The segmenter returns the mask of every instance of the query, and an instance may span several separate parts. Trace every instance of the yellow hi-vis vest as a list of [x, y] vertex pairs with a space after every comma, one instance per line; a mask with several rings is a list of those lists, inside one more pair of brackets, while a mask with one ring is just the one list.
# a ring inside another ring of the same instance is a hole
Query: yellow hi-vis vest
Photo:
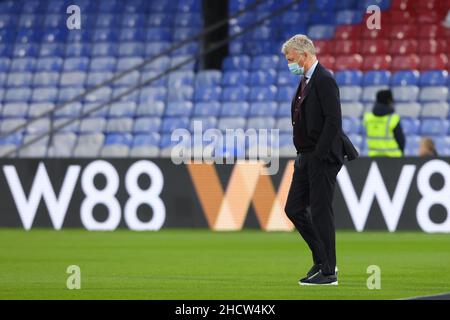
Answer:
[[390, 114], [383, 116], [377, 116], [370, 112], [364, 113], [364, 119], [363, 123], [366, 129], [366, 138], [368, 149], [368, 155], [371, 157], [385, 156], [386, 157], [401, 157], [402, 153], [394, 137], [394, 130], [400, 120], [399, 114]]

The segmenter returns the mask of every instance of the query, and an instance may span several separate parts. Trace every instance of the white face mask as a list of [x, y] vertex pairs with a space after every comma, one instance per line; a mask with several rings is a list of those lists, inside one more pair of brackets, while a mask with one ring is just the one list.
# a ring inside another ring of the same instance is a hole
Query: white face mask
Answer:
[[288, 67], [291, 73], [295, 75], [303, 75], [304, 73], [304, 67], [302, 67], [296, 62], [288, 64]]

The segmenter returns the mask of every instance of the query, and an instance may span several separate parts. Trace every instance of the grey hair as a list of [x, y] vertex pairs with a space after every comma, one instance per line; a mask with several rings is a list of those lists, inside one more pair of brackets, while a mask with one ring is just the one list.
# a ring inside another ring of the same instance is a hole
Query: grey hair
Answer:
[[300, 53], [304, 53], [305, 52], [310, 53], [310, 54], [315, 56], [316, 54], [316, 50], [314, 45], [312, 41], [306, 35], [300, 34], [296, 34], [298, 35], [295, 35], [285, 42], [282, 46], [281, 52], [286, 55], [286, 52], [290, 50], [294, 50]]

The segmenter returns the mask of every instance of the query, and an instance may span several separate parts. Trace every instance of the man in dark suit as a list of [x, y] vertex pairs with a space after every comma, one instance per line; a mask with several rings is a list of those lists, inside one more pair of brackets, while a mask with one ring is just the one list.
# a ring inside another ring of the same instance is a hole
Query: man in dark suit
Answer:
[[[332, 206], [333, 195], [336, 182], [336, 177], [346, 159], [352, 160], [358, 157], [358, 153], [347, 136], [342, 132], [342, 120], [339, 90], [333, 75], [320, 64], [317, 59], [313, 42], [304, 35], [296, 35], [287, 41], [281, 49], [286, 58], [291, 72], [302, 77], [292, 102], [291, 109], [293, 132], [293, 140], [297, 153], [293, 177], [285, 208], [285, 212], [307, 244], [312, 252], [313, 265], [305, 277], [298, 282], [302, 285], [338, 285], [336, 263], [334, 214]], [[310, 207], [310, 213], [306, 210]]]

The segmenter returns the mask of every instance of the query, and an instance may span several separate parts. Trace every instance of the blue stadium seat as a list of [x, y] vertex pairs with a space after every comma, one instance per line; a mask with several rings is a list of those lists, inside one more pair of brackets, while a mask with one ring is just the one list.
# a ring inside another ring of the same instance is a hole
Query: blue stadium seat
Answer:
[[145, 32], [141, 29], [131, 28], [123, 28], [120, 30], [119, 37], [119, 41], [122, 42], [134, 42], [145, 41], [146, 37], [146, 36]]
[[256, 102], [251, 104], [250, 109], [249, 116], [253, 117], [262, 116], [275, 117], [276, 115], [278, 106], [276, 102], [271, 102], [267, 101], [269, 102]]
[[31, 97], [31, 93], [32, 93], [30, 88], [9, 88], [11, 89], [7, 89], [4, 98], [4, 102], [25, 102], [29, 101]]
[[84, 93], [84, 88], [80, 87], [68, 87], [64, 88], [61, 88], [58, 93], [58, 102], [64, 102], [69, 100], [75, 97], [80, 95], [80, 94]]
[[80, 113], [82, 108], [82, 104], [79, 102], [74, 102], [56, 110], [55, 109], [54, 116], [56, 117], [60, 117], [62, 118], [67, 117], [72, 118], [76, 117], [81, 114]]
[[196, 102], [205, 101], [219, 101], [220, 99], [222, 90], [220, 86], [212, 86], [210, 87], [200, 87], [196, 90], [195, 95], [195, 100]]
[[116, 43], [110, 42], [100, 42], [98, 43], [94, 43], [92, 44], [91, 53], [92, 57], [107, 57], [116, 56], [118, 53], [118, 48]]
[[189, 117], [191, 115], [193, 107], [193, 103], [188, 101], [183, 101], [185, 102], [169, 102], [165, 113], [166, 116], [185, 116]]
[[222, 117], [221, 119], [220, 117], [218, 124], [218, 128], [223, 131], [227, 129], [245, 129], [246, 123], [246, 119], [243, 117]]
[[201, 126], [202, 132], [203, 132], [209, 129], [215, 129], [217, 126], [218, 121], [216, 117], [209, 116], [211, 117], [192, 117], [190, 121], [190, 125], [189, 130], [192, 132]]
[[99, 28], [94, 30], [91, 37], [91, 41], [95, 43], [102, 42], [117, 42], [119, 39], [120, 32], [118, 28]]
[[250, 69], [255, 70], [257, 70], [277, 69], [277, 68], [279, 61], [279, 56], [275, 55], [260, 55], [262, 56], [257, 56], [253, 58], [251, 62]]
[[361, 122], [357, 119], [353, 118], [343, 117], [342, 121], [342, 125], [343, 131], [347, 134], [359, 134], [361, 131]]
[[419, 83], [420, 74], [418, 71], [414, 70], [412, 71], [399, 71], [394, 73], [391, 78], [391, 85], [394, 86], [417, 86]]
[[361, 97], [362, 91], [363, 91], [361, 87], [357, 86], [340, 86], [340, 89], [339, 87], [341, 101], [346, 102], [355, 101], [359, 101]]
[[144, 52], [144, 44], [139, 42], [121, 42], [119, 46], [118, 51], [118, 55], [121, 56], [142, 56]]
[[295, 94], [297, 88], [293, 86], [283, 86], [279, 87], [276, 100], [279, 102], [291, 102]]
[[189, 127], [189, 118], [187, 117], [165, 117], [163, 120], [161, 131], [163, 133], [170, 133], [175, 130], [178, 129], [188, 129]]
[[385, 10], [388, 9], [391, 3], [391, 0], [360, 0], [362, 1], [357, 1], [358, 7], [360, 9], [366, 10], [370, 5], [375, 5], [379, 6], [381, 10]]
[[152, 42], [159, 41], [172, 41], [172, 36], [171, 29], [169, 28], [165, 28], [159, 27], [161, 28], [150, 28], [146, 29], [146, 36], [145, 40], [148, 41]]
[[65, 72], [61, 73], [60, 82], [60, 86], [83, 86], [85, 82], [86, 78], [86, 73], [81, 71], [72, 71], [68, 72]]
[[278, 106], [278, 110], [276, 116], [279, 117], [290, 117], [291, 115], [291, 104], [290, 102], [287, 102], [283, 103], [279, 103]]
[[279, 71], [278, 73], [278, 77], [277, 82], [278, 86], [291, 86], [298, 87], [298, 86], [300, 82], [300, 77], [294, 75], [287, 70], [285, 71]]
[[349, 70], [347, 71], [340, 71], [336, 72], [335, 77], [336, 81], [339, 86], [360, 86], [362, 81], [363, 75], [362, 71], [356, 70]]
[[212, 102], [199, 102], [195, 103], [194, 108], [193, 115], [198, 117], [203, 116], [201, 117], [206, 117], [210, 116], [217, 117], [219, 114], [221, 107], [221, 106], [220, 102], [214, 101], [210, 101]]
[[[65, 55], [70, 56], [68, 53], [70, 53], [69, 48], [68, 46], [67, 51], [65, 45], [58, 43], [42, 43], [40, 47], [40, 57], [56, 57], [56, 56], [60, 57]], [[79, 56], [81, 55], [76, 55]]]
[[308, 35], [311, 39], [315, 40], [322, 39], [329, 39], [333, 37], [335, 29], [335, 27], [330, 25], [313, 25], [308, 28]]
[[147, 134], [138, 134], [134, 135], [133, 143], [132, 145], [133, 147], [144, 146], [158, 146], [160, 141], [160, 136], [158, 133], [154, 132], [153, 133]]
[[365, 73], [363, 78], [362, 85], [365, 86], [389, 86], [391, 82], [391, 74], [389, 71], [385, 70], [373, 70]]
[[250, 85], [253, 86], [267, 86], [271, 85], [276, 84], [276, 80], [277, 74], [275, 70], [273, 69], [267, 69], [263, 71], [260, 70], [256, 71], [252, 71], [250, 74]]
[[11, 62], [10, 58], [0, 57], [0, 71], [3, 72], [7, 72], [9, 69]]
[[223, 68], [225, 71], [228, 70], [248, 70], [250, 67], [251, 60], [249, 56], [243, 55], [241, 56], [229, 56], [224, 59], [223, 64]]
[[433, 71], [429, 71], [423, 72], [420, 76], [420, 86], [446, 86], [448, 78], [448, 72], [444, 70], [431, 70]]
[[35, 71], [59, 71], [62, 69], [63, 63], [63, 59], [58, 57], [42, 57], [37, 60], [36, 65]]
[[232, 117], [236, 116], [241, 117], [246, 117], [248, 114], [249, 108], [249, 104], [246, 102], [224, 102], [223, 104], [222, 102], [222, 107], [220, 113], [221, 117]]
[[34, 58], [27, 58], [23, 57], [25, 58], [15, 58], [11, 60], [10, 71], [34, 71], [36, 63], [36, 59]]
[[419, 88], [416, 86], [397, 86], [391, 88], [393, 93], [394, 99], [397, 102], [413, 102], [418, 100], [419, 94]]
[[171, 60], [170, 68], [176, 68], [180, 70], [194, 70], [195, 65], [195, 61], [191, 60], [194, 58], [191, 56], [174, 56]]
[[32, 81], [33, 74], [30, 72], [12, 72], [8, 74], [7, 82], [7, 86], [9, 87], [13, 87], [30, 86]]
[[87, 71], [88, 69], [90, 60], [86, 57], [72, 57], [74, 58], [69, 58], [65, 59], [63, 67], [64, 71]]
[[135, 115], [136, 105], [134, 102], [114, 102], [114, 103], [110, 105], [108, 117], [132, 117]]
[[254, 102], [259, 101], [272, 101], [276, 100], [277, 89], [274, 85], [267, 87], [252, 87], [250, 93], [250, 101]]
[[53, 103], [45, 102], [43, 103], [33, 103], [29, 105], [28, 114], [28, 118], [33, 118], [37, 117], [42, 116], [49, 113], [50, 111], [54, 109], [55, 105]]
[[241, 86], [239, 87], [232, 87], [224, 88], [222, 95], [222, 101], [228, 101], [232, 102], [247, 101], [250, 93], [250, 89], [246, 86]]
[[170, 84], [171, 88], [177, 89], [184, 86], [192, 86], [194, 85], [195, 73], [192, 71], [177, 71], [169, 74], [168, 81]]
[[356, 24], [361, 22], [363, 18], [363, 11], [359, 10], [341, 10], [336, 13], [336, 23], [337, 25], [341, 25]]
[[169, 57], [163, 56], [165, 57], [160, 57], [156, 59], [152, 59], [152, 62], [147, 63], [145, 67], [146, 70], [150, 70], [163, 71], [169, 68], [171, 63], [171, 61]]
[[116, 133], [120, 132], [122, 133], [131, 132], [133, 128], [133, 122], [134, 124], [133, 118], [127, 117], [122, 117], [120, 118], [110, 118], [107, 123], [106, 128], [106, 132], [116, 132]]
[[143, 58], [139, 57], [123, 57], [118, 59], [117, 58], [117, 63], [116, 70], [118, 71], [122, 71], [130, 69], [142, 64], [143, 60]]
[[309, 24], [312, 25], [335, 25], [336, 23], [336, 16], [334, 11], [332, 11], [332, 8], [328, 8], [328, 9], [317, 11], [310, 12]]
[[106, 137], [104, 145], [123, 145], [130, 146], [132, 145], [133, 137], [131, 134], [127, 133], [111, 133], [106, 135]]
[[175, 90], [168, 90], [167, 101], [171, 102], [192, 101], [194, 96], [194, 90], [192, 86], [189, 86], [185, 85], [187, 86], [182, 86], [178, 88]]
[[21, 43], [17, 43], [14, 47], [13, 52], [13, 56], [16, 57], [36, 57], [39, 53], [39, 45], [38, 45], [34, 43], [27, 43], [23, 44]]
[[401, 121], [401, 125], [404, 132], [405, 136], [411, 135], [415, 135], [419, 133], [420, 123], [420, 121], [416, 119], [408, 118], [402, 118]]
[[195, 84], [196, 90], [201, 87], [215, 86], [219, 86], [221, 84], [222, 76], [222, 72], [218, 70], [205, 70], [198, 72], [195, 76]]
[[420, 92], [419, 100], [422, 102], [430, 102], [437, 101], [442, 102], [447, 101], [449, 93], [449, 89], [447, 87], [441, 86], [437, 86], [431, 87], [422, 87], [421, 91]]
[[175, 17], [175, 26], [178, 27], [202, 27], [202, 19], [201, 14], [197, 13], [177, 13]]
[[111, 97], [112, 93], [112, 89], [109, 87], [102, 86], [104, 87], [102, 87], [91, 92], [85, 97], [85, 101], [90, 102], [104, 102], [108, 101]]
[[[150, 81], [152, 82], [146, 85], [148, 85], [156, 87], [163, 87], [167, 86], [168, 80], [168, 76], [160, 77], [160, 72], [152, 70], [143, 70], [145, 71], [141, 72], [141, 76], [140, 80], [142, 84]], [[154, 78], [157, 77], [159, 78]]]
[[34, 102], [56, 102], [58, 97], [58, 89], [54, 87], [43, 87], [41, 88], [35, 88], [33, 91], [31, 99]]
[[121, 23], [122, 27], [129, 28], [143, 28], [146, 24], [146, 15], [145, 15], [141, 13], [134, 13], [132, 14], [123, 15], [123, 17]]
[[2, 116], [4, 118], [24, 118], [27, 116], [29, 107], [27, 103], [7, 103], [3, 105]]
[[90, 71], [115, 71], [116, 67], [117, 60], [115, 58], [109, 57], [97, 57], [92, 59], [91, 60], [90, 67]]
[[147, 103], [143, 103], [139, 105], [138, 105], [137, 109], [136, 114], [138, 117], [149, 116], [162, 116], [164, 112], [165, 108], [165, 105], [163, 101], [152, 101], [154, 102]]
[[142, 118], [138, 118], [134, 123], [133, 128], [133, 133], [146, 133], [157, 132], [161, 129], [161, 125], [162, 121], [161, 118], [157, 117], [146, 117]]
[[264, 129], [274, 129], [275, 127], [275, 118], [271, 117], [249, 117], [247, 121], [247, 125], [246, 128], [249, 129], [253, 129], [257, 130]]
[[248, 84], [249, 76], [249, 72], [245, 70], [239, 71], [229, 70], [231, 71], [225, 71], [222, 78], [222, 86], [245, 86]]
[[449, 122], [448, 120], [438, 119], [424, 119], [421, 123], [420, 132], [422, 135], [441, 136], [446, 135], [448, 131], [449, 127]]
[[148, 16], [147, 23], [148, 27], [170, 27], [173, 25], [174, 21], [174, 15], [163, 14], [159, 13], [155, 13], [152, 10]]
[[86, 80], [86, 85], [89, 87], [95, 86], [108, 80], [112, 78], [113, 77], [113, 73], [111, 72], [97, 72], [93, 71], [95, 72], [89, 72], [89, 73]]
[[140, 103], [149, 103], [153, 101], [165, 101], [166, 99], [167, 93], [167, 89], [164, 87], [152, 87], [150, 88], [145, 88], [141, 89], [140, 95], [139, 98]]

